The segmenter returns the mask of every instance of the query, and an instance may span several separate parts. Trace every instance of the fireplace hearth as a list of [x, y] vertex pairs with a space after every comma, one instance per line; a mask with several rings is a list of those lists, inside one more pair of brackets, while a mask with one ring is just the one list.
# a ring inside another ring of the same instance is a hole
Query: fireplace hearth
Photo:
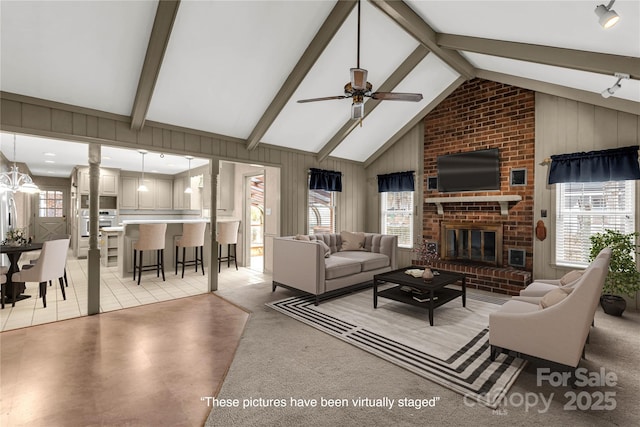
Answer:
[[459, 223], [450, 223], [444, 222], [441, 226], [440, 240], [441, 250], [440, 255], [443, 260], [460, 262], [472, 264], [487, 265], [502, 267], [502, 247], [503, 233], [501, 224], [474, 223], [469, 222]]

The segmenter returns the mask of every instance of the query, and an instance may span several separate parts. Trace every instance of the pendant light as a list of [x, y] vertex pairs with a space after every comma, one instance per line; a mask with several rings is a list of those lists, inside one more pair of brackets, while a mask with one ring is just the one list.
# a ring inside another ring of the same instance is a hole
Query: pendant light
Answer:
[[191, 156], [185, 156], [188, 160], [189, 164], [188, 171], [188, 176], [187, 187], [184, 191], [184, 193], [189, 194], [191, 194], [193, 190], [192, 191], [191, 184], [191, 177], [190, 173], [191, 167], [191, 160], [195, 157]]
[[4, 172], [0, 174], [0, 192], [10, 191], [14, 193], [17, 191], [27, 193], [36, 193], [40, 191], [37, 185], [33, 182], [31, 177], [27, 174], [19, 172], [19, 170], [16, 161], [16, 136], [14, 133], [13, 140], [13, 165], [9, 172]]
[[137, 190], [139, 192], [147, 192], [149, 191], [145, 184], [144, 175], [144, 158], [148, 151], [146, 150], [138, 150], [138, 151], [142, 156], [142, 174], [141, 183]]

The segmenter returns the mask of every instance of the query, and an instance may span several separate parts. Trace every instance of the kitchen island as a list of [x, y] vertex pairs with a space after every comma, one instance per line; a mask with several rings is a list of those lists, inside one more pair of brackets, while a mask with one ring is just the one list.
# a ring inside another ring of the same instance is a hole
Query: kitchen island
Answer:
[[[211, 228], [208, 220], [200, 219], [170, 219], [166, 220], [126, 220], [122, 222], [122, 231], [118, 231], [118, 272], [122, 278], [130, 277], [133, 281], [133, 244], [138, 241], [139, 233], [139, 224], [167, 223], [165, 238], [164, 263], [165, 275], [175, 274], [175, 251], [176, 243], [182, 235], [182, 228], [184, 223], [207, 223], [205, 230], [204, 255], [205, 272], [208, 272], [208, 261], [210, 256], [211, 246], [210, 242]], [[143, 254], [143, 265], [155, 264], [155, 251], [145, 251]], [[187, 260], [194, 259], [194, 251], [187, 248]], [[156, 277], [151, 273], [145, 273], [150, 277]], [[145, 274], [142, 277], [144, 281]]]

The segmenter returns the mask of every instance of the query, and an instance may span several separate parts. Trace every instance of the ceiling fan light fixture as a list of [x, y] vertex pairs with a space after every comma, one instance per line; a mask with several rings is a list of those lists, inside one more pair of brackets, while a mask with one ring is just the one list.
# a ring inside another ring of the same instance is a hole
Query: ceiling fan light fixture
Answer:
[[356, 68], [351, 68], [350, 71], [351, 81], [351, 85], [354, 90], [366, 90], [368, 72], [366, 69]]
[[595, 12], [599, 18], [599, 22], [601, 26], [605, 29], [610, 28], [617, 24], [620, 18], [618, 14], [613, 10], [611, 8], [616, 0], [611, 0], [607, 6], [603, 4], [596, 7]]
[[359, 120], [363, 118], [364, 116], [364, 103], [360, 102], [358, 103], [354, 102], [353, 104], [352, 102], [351, 113], [351, 119], [354, 120]]

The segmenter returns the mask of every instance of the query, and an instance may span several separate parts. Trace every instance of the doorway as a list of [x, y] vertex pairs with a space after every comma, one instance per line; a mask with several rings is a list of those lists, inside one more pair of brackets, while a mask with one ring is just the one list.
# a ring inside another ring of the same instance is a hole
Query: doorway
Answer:
[[245, 258], [248, 262], [245, 263], [246, 267], [256, 271], [264, 272], [264, 253], [265, 247], [264, 243], [265, 227], [265, 176], [263, 172], [259, 174], [245, 175], [244, 189], [245, 195], [245, 213], [244, 217], [245, 231]]

